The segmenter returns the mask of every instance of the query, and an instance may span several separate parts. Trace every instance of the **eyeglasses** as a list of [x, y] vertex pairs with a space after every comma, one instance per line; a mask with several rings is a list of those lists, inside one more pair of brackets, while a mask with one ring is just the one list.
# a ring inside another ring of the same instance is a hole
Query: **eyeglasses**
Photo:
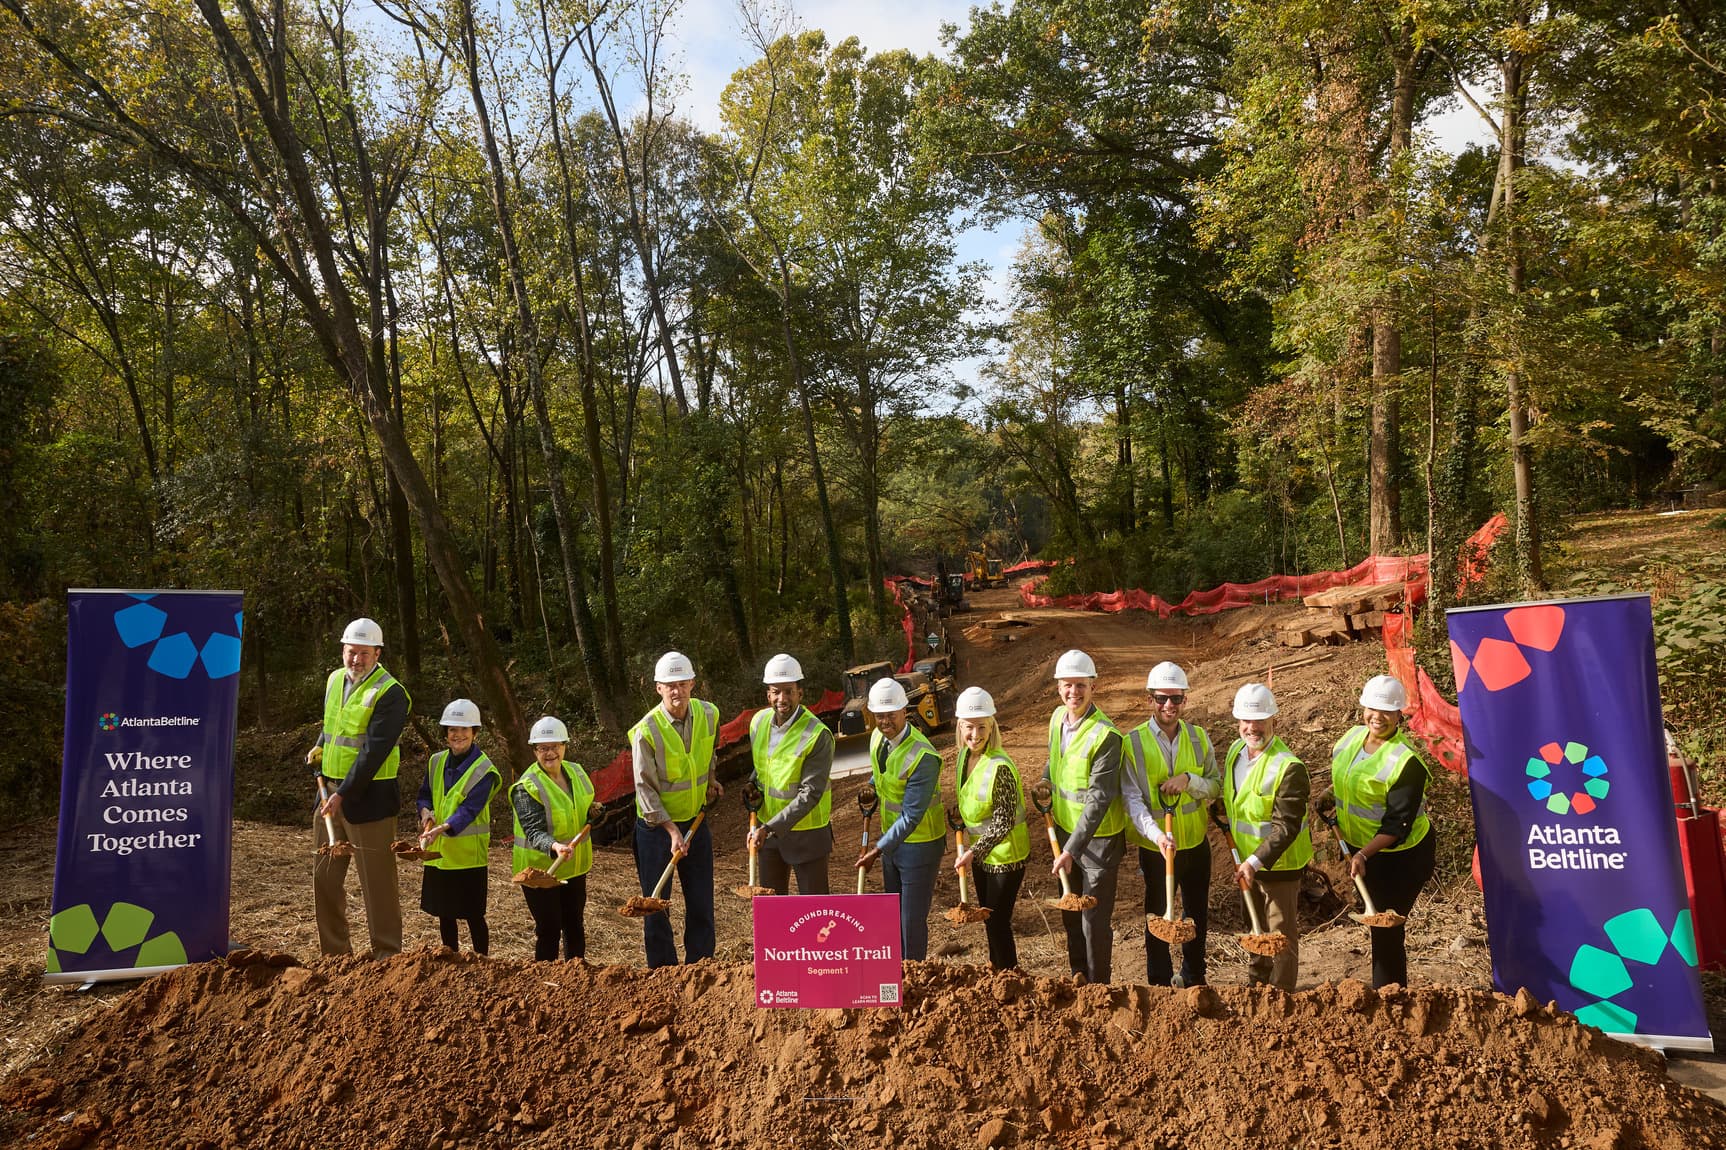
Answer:
[[1185, 699], [1185, 694], [1153, 694], [1151, 697], [1153, 703], [1158, 706], [1169, 705], [1180, 705], [1184, 703]]

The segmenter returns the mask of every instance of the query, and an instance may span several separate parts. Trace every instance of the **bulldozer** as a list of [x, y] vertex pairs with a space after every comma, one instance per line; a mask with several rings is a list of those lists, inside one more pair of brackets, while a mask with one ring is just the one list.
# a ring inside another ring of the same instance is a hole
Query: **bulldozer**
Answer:
[[950, 658], [945, 652], [917, 662], [910, 672], [896, 672], [894, 664], [884, 660], [851, 667], [845, 673], [845, 701], [837, 721], [837, 733], [841, 738], [865, 735], [875, 727], [874, 715], [865, 707], [869, 688], [878, 679], [889, 677], [897, 679], [906, 692], [911, 722], [925, 732], [934, 731], [945, 721], [942, 714], [949, 709], [955, 679], [949, 670]]
[[974, 588], [987, 589], [1006, 586], [1008, 581], [1004, 573], [1004, 564], [1001, 559], [988, 557], [984, 551], [972, 551], [967, 554], [967, 570], [966, 575]]

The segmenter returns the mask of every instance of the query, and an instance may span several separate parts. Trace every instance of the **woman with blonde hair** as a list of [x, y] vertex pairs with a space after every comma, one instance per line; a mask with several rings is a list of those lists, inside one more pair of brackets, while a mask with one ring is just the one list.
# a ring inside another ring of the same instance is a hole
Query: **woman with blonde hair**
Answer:
[[1023, 790], [1015, 764], [1003, 751], [992, 697], [980, 687], [970, 687], [960, 694], [955, 709], [959, 747], [955, 776], [959, 813], [970, 841], [953, 866], [957, 872], [970, 865], [974, 877], [979, 905], [992, 911], [985, 923], [991, 965], [998, 970], [1017, 966], [1017, 951], [1012, 929], [1012, 912], [1023, 880], [1030, 848]]

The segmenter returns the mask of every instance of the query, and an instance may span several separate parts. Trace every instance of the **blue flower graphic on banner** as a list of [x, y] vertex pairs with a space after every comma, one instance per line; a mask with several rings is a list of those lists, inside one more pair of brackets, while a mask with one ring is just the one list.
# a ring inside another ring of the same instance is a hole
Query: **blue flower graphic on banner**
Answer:
[[153, 593], [128, 596], [135, 601], [114, 614], [114, 628], [125, 646], [134, 649], [152, 644], [147, 664], [150, 670], [170, 678], [186, 680], [200, 662], [208, 678], [215, 680], [235, 675], [239, 672], [243, 613], [237, 611], [233, 617], [234, 630], [232, 634], [217, 631], [209, 634], [200, 647], [187, 630], [170, 630], [172, 619], [170, 612], [155, 604]]

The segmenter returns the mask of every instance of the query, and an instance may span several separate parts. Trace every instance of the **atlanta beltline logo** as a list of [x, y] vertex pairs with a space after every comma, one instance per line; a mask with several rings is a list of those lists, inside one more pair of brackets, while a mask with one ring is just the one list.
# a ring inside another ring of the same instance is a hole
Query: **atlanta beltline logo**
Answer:
[[[1609, 793], [1608, 766], [1601, 757], [1579, 742], [1550, 742], [1539, 748], [1538, 754], [1528, 759], [1525, 771], [1529, 795], [1556, 816], [1585, 816], [1593, 813]], [[1622, 845], [1617, 826], [1578, 826], [1571, 823], [1531, 823], [1526, 841], [1530, 870], [1623, 870], [1627, 852], [1611, 849]]]
[[123, 716], [111, 711], [101, 713], [97, 720], [98, 726], [101, 731], [110, 733], [122, 728], [136, 728], [140, 729], [197, 727], [201, 725], [201, 717], [180, 715], [144, 716]]

